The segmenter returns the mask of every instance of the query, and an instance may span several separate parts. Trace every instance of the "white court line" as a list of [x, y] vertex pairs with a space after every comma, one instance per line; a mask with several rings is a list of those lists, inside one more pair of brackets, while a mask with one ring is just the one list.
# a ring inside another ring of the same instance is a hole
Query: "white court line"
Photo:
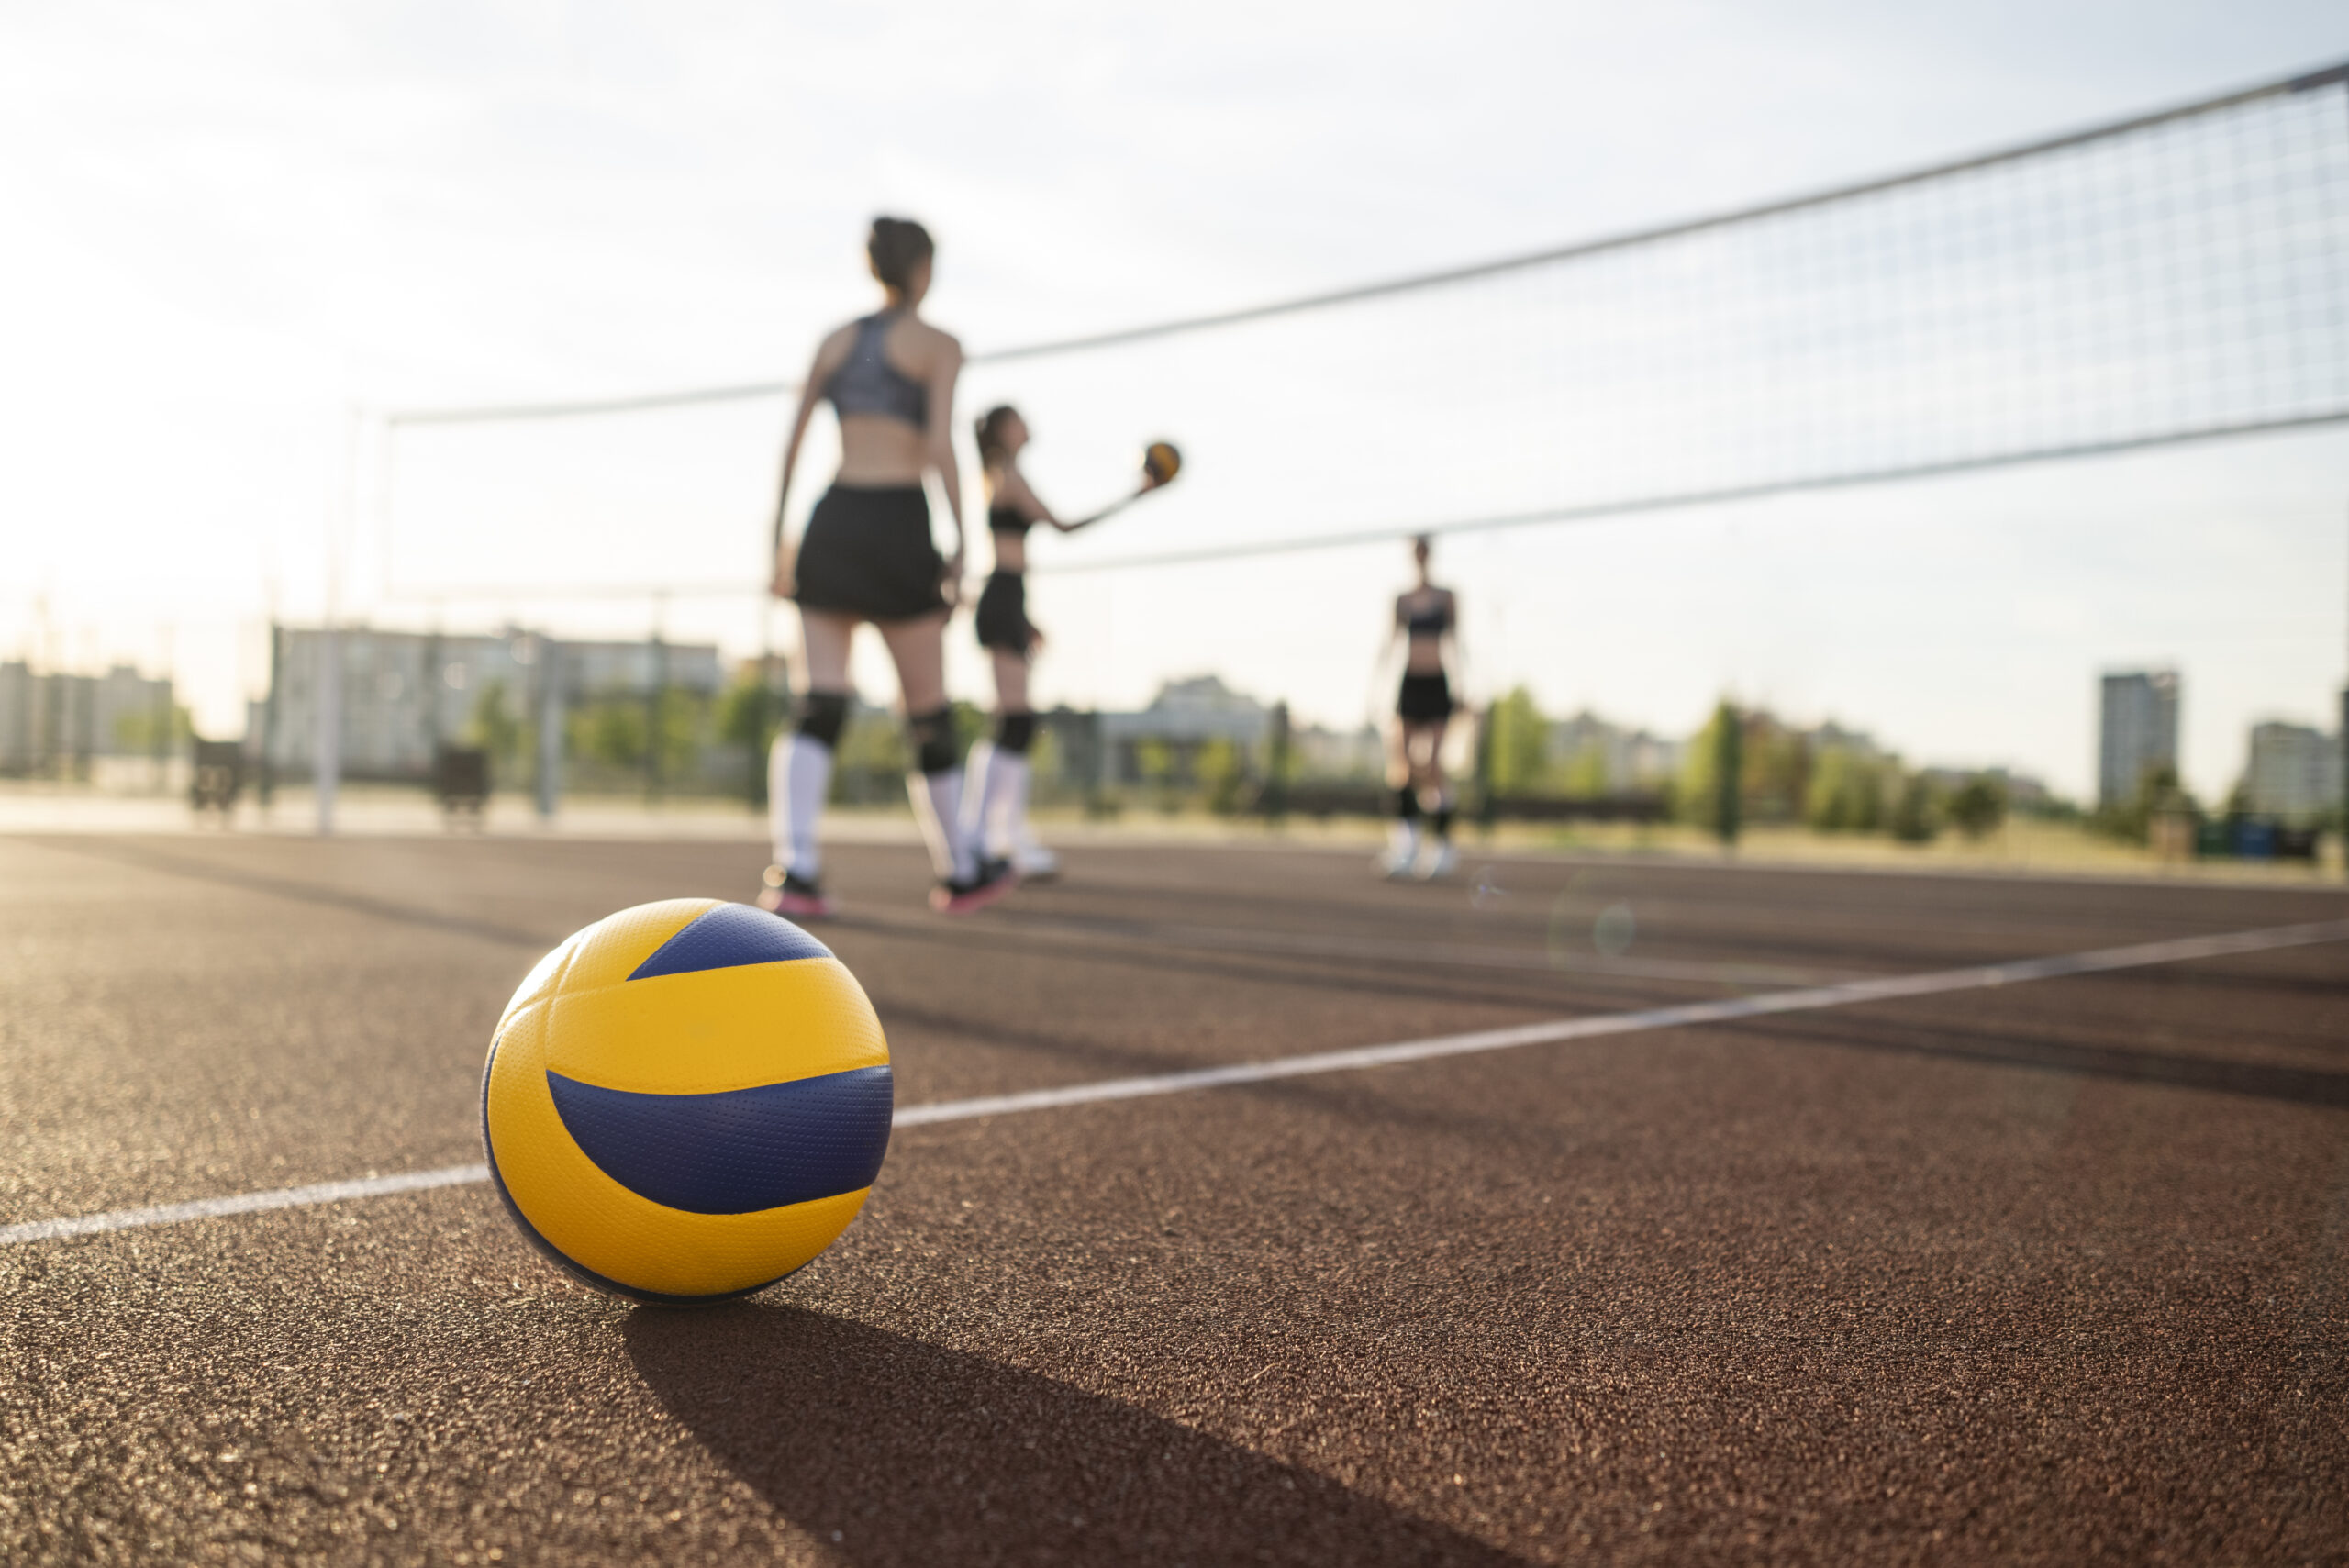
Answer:
[[308, 1207], [346, 1200], [488, 1181], [487, 1166], [479, 1163], [316, 1184], [11, 1225], [0, 1229], [0, 1245], [177, 1223], [184, 1221], [291, 1207]]
[[[1903, 976], [1891, 976], [1609, 1015], [1593, 1016], [1386, 1044], [913, 1106], [897, 1112], [893, 1126], [905, 1128], [1391, 1065], [1574, 1040], [2003, 986], [2007, 984], [2349, 940], [2349, 918], [2207, 936]], [[0, 1246], [487, 1181], [486, 1166], [469, 1165], [1, 1226]]]
[[896, 1115], [895, 1126], [903, 1127], [1403, 1063], [1577, 1040], [1715, 1023], [1773, 1014], [1817, 1010], [1866, 1002], [1986, 988], [2023, 982], [2349, 940], [2349, 919], [2173, 940], [1972, 968], [1872, 979], [1616, 1014], [1594, 1016], [1421, 1040], [912, 1107]]

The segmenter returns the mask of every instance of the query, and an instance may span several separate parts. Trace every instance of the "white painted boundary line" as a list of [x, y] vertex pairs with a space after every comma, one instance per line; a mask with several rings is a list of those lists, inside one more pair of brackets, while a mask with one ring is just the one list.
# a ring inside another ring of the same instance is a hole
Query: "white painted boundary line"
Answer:
[[2196, 938], [1915, 975], [1885, 977], [1625, 1013], [1596, 1016], [1416, 1040], [913, 1107], [897, 1114], [896, 1126], [903, 1127], [1389, 1065], [1627, 1033], [1690, 1027], [1773, 1014], [1819, 1010], [1866, 1002], [1995, 987], [2017, 983], [2349, 940], [2349, 919]]
[[[2043, 980], [2349, 940], [2349, 918], [2192, 938], [1962, 969], [1870, 979], [1733, 998], [1498, 1029], [1395, 1043], [907, 1107], [896, 1114], [893, 1125], [900, 1129], [1101, 1102], [1141, 1098], [1562, 1042], [1974, 990]], [[486, 1166], [473, 1164], [0, 1227], [0, 1246], [486, 1182]]]
[[473, 1164], [338, 1182], [19, 1224], [0, 1228], [0, 1245], [177, 1223], [189, 1220], [323, 1204], [488, 1181], [486, 1164]]

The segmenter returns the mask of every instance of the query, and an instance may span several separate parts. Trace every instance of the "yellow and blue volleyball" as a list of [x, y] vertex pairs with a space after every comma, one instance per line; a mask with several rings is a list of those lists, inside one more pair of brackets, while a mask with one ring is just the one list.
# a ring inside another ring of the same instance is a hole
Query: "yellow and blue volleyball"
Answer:
[[509, 1002], [495, 1033], [484, 1075], [481, 1119], [489, 1171], [509, 1212], [534, 1245], [588, 1284], [642, 1302], [684, 1306], [724, 1300], [762, 1289], [812, 1261], [840, 1235], [862, 1207], [885, 1158], [894, 1106], [886, 1039], [863, 989], [827, 947], [794, 923], [744, 905], [685, 898], [624, 909], [576, 933], [539, 962]]

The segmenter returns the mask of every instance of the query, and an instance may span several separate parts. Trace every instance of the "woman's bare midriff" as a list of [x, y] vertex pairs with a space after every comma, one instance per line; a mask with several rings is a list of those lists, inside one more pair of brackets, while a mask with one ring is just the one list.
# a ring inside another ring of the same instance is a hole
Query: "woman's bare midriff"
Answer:
[[840, 418], [842, 456], [837, 477], [840, 484], [860, 487], [920, 485], [925, 469], [925, 434], [896, 419], [876, 415], [855, 415]]
[[1021, 535], [1006, 531], [991, 533], [994, 570], [1016, 573], [1024, 573], [1026, 568], [1025, 552], [1025, 539]]
[[1424, 675], [1441, 673], [1443, 670], [1441, 638], [1433, 636], [1413, 636], [1408, 639], [1405, 671], [1411, 675]]

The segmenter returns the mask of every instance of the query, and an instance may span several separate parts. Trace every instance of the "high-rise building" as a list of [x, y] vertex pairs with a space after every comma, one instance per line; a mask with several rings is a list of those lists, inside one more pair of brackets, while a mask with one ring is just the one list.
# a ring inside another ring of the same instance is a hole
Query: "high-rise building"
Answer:
[[2342, 799], [2342, 740], [2311, 727], [2270, 721], [2254, 726], [2250, 732], [2249, 757], [2244, 776], [2246, 805], [2254, 816], [2304, 827], [2334, 808]]
[[2147, 773], [2158, 768], [2176, 768], [2181, 679], [2174, 670], [2109, 673], [2102, 676], [2099, 759], [2099, 803], [2104, 806], [2117, 806], [2133, 798]]

